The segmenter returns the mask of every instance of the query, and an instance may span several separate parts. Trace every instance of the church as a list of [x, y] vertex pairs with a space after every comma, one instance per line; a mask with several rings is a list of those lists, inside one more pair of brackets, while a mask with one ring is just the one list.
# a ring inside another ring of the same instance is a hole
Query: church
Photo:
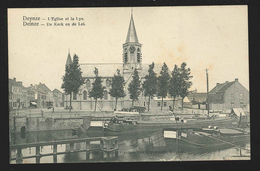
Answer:
[[[130, 22], [125, 43], [122, 46], [122, 55], [123, 63], [80, 63], [80, 67], [82, 72], [82, 75], [85, 79], [85, 84], [80, 87], [78, 94], [72, 93], [72, 106], [74, 110], [79, 110], [94, 111], [95, 103], [94, 99], [89, 97], [89, 92], [92, 88], [92, 84], [95, 78], [94, 71], [95, 67], [98, 69], [99, 75], [102, 79], [102, 83], [105, 87], [105, 93], [103, 99], [98, 99], [97, 104], [97, 111], [113, 111], [115, 107], [116, 102], [114, 97], [110, 96], [109, 92], [111, 88], [112, 79], [118, 68], [121, 74], [125, 80], [125, 85], [124, 87], [126, 95], [124, 98], [118, 98], [117, 109], [119, 110], [123, 108], [128, 108], [132, 105], [132, 101], [129, 97], [128, 86], [131, 81], [134, 70], [137, 69], [142, 84], [144, 82], [144, 78], [148, 73], [148, 69], [150, 64], [142, 64], [142, 45], [138, 39], [133, 17], [133, 14], [131, 14]], [[169, 106], [172, 106], [172, 98], [168, 97], [164, 98], [164, 102], [165, 103], [161, 104], [161, 98], [154, 97], [150, 103], [150, 110], [160, 110], [162, 104], [164, 109], [164, 110], [169, 109]], [[144, 97], [142, 92], [138, 100], [133, 104], [136, 106], [142, 106], [147, 108], [148, 104], [148, 97]], [[162, 63], [160, 66], [156, 65], [154, 69], [155, 73], [159, 74], [162, 66]], [[66, 66], [72, 63], [71, 56], [69, 52], [67, 59]], [[69, 106], [69, 95], [65, 95], [65, 106]], [[176, 99], [175, 107], [181, 106], [180, 100]]]

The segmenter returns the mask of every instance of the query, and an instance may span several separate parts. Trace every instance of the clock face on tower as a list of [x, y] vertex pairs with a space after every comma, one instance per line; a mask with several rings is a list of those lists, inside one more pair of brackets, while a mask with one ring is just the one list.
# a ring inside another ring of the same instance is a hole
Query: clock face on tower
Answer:
[[129, 50], [130, 50], [131, 53], [134, 53], [135, 49], [134, 45], [133, 47], [132, 45]]

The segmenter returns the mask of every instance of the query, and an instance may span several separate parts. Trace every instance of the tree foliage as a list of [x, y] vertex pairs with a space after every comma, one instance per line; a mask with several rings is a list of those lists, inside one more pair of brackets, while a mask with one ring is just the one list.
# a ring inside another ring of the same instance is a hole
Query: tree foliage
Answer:
[[76, 94], [78, 93], [80, 86], [84, 84], [84, 79], [82, 76], [82, 72], [79, 63], [79, 57], [75, 54], [73, 58], [73, 63], [68, 66], [66, 66], [65, 73], [65, 74], [62, 79], [63, 79], [63, 82], [61, 88], [64, 89], [66, 95], [70, 95], [70, 112], [71, 110], [71, 96], [72, 92]]
[[179, 94], [182, 98], [182, 109], [183, 107], [183, 99], [187, 96], [189, 92], [188, 89], [192, 86], [192, 82], [189, 80], [194, 76], [189, 75], [191, 74], [190, 69], [191, 68], [187, 68], [186, 69], [187, 65], [184, 61], [181, 65], [180, 70], [180, 92]]
[[132, 99], [132, 107], [134, 102], [136, 99], [137, 101], [141, 92], [140, 84], [141, 82], [139, 78], [138, 72], [135, 68], [134, 73], [132, 77], [132, 80], [129, 85], [128, 90], [130, 95], [130, 99]]
[[168, 66], [164, 63], [160, 72], [160, 76], [158, 78], [158, 82], [157, 87], [158, 85], [157, 93], [158, 97], [161, 97], [162, 99], [161, 109], [162, 111], [163, 105], [163, 97], [164, 99], [167, 95], [169, 84], [169, 80], [170, 78]]
[[157, 80], [156, 73], [154, 71], [154, 61], [150, 66], [149, 64], [148, 75], [145, 76], [145, 80], [143, 84], [142, 83], [142, 88], [144, 91], [144, 95], [145, 97], [149, 97], [148, 107], [148, 111], [149, 111], [150, 105], [150, 98], [155, 96], [154, 95], [156, 94], [157, 90]]
[[173, 98], [173, 109], [174, 111], [174, 106], [175, 100], [178, 95], [180, 95], [180, 82], [181, 84], [180, 77], [180, 70], [177, 65], [175, 65], [173, 71], [172, 70], [169, 86], [169, 93]]
[[116, 98], [116, 100], [115, 111], [117, 108], [117, 102], [118, 98], [125, 97], [126, 95], [124, 89], [124, 85], [125, 81], [123, 76], [121, 76], [120, 71], [121, 70], [117, 69], [117, 76], [115, 73], [114, 76], [112, 79], [112, 82], [110, 92], [109, 92], [111, 96]]
[[98, 76], [98, 70], [95, 66], [94, 75], [95, 73], [95, 79], [93, 83], [92, 84], [92, 88], [90, 92], [89, 93], [89, 97], [93, 97], [95, 100], [95, 107], [94, 111], [96, 111], [96, 107], [97, 101], [98, 98], [102, 99], [104, 96], [104, 91], [105, 87], [103, 85], [102, 87], [102, 82], [101, 77]]

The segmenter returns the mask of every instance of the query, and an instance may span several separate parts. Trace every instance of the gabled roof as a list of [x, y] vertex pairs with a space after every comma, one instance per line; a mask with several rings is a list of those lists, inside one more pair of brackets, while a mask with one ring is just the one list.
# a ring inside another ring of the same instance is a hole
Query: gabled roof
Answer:
[[133, 15], [131, 15], [130, 23], [129, 26], [128, 33], [126, 39], [126, 43], [132, 42], [137, 43], [139, 43], [138, 40], [136, 31], [133, 18]]
[[51, 91], [45, 84], [39, 83], [39, 85], [37, 85], [37, 89], [41, 89], [42, 90], [46, 93], [47, 93]]
[[220, 90], [219, 89], [217, 93], [222, 93], [226, 91], [224, 90], [226, 90], [232, 85], [236, 82], [234, 81], [232, 82], [230, 82], [226, 83]]
[[219, 93], [224, 93], [225, 91], [226, 90], [232, 85], [236, 82], [234, 81], [232, 82], [227, 82], [219, 84], [218, 84], [208, 93], [212, 94]]
[[62, 92], [55, 88], [53, 91], [54, 93], [58, 92], [56, 93], [62, 93]]

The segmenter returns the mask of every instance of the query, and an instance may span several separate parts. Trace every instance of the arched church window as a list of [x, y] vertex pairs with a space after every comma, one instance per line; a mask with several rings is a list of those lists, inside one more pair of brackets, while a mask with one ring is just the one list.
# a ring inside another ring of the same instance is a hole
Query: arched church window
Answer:
[[87, 93], [85, 89], [83, 92], [83, 100], [87, 100]]
[[77, 94], [73, 92], [73, 100], [77, 100]]
[[128, 52], [125, 52], [124, 57], [124, 62], [127, 63], [128, 62], [127, 53]]
[[86, 87], [88, 87], [89, 89], [90, 85], [90, 81], [89, 78], [86, 82]]
[[106, 91], [104, 91], [104, 99], [107, 100], [108, 98], [108, 92]]
[[110, 87], [111, 83], [109, 79], [107, 79], [106, 82], [106, 87]]
[[139, 52], [137, 54], [137, 62], [140, 63], [141, 61], [141, 56]]

